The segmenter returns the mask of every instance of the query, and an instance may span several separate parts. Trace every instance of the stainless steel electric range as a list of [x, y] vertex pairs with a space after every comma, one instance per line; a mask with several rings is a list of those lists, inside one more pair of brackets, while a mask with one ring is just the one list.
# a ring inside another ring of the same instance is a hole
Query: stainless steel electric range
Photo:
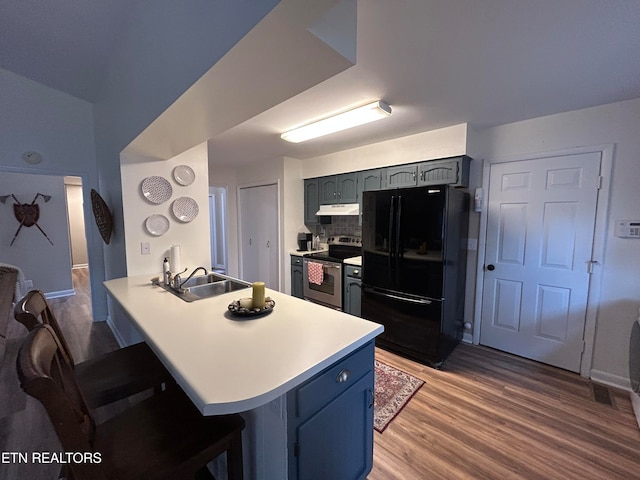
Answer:
[[337, 310], [343, 310], [342, 302], [343, 260], [361, 255], [362, 247], [361, 237], [346, 236], [333, 236], [328, 239], [328, 251], [305, 255], [303, 262], [303, 293], [306, 300], [321, 304]]

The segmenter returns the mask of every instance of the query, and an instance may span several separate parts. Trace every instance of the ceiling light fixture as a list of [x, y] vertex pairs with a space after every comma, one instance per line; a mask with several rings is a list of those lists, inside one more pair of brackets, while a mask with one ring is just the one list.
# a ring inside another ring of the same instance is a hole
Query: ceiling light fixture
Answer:
[[289, 131], [281, 134], [281, 138], [292, 143], [297, 143], [325, 135], [357, 126], [387, 117], [391, 115], [391, 107], [382, 101], [375, 101], [375, 102], [350, 110], [298, 128]]

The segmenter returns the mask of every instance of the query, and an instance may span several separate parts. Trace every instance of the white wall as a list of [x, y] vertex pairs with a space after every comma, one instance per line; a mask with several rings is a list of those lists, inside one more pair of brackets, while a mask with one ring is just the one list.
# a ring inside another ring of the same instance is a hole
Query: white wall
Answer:
[[37, 223], [47, 235], [53, 246], [38, 229], [36, 225], [21, 228], [14, 244], [10, 245], [20, 224], [14, 215], [14, 199], [10, 197], [4, 204], [0, 203], [0, 262], [17, 266], [23, 271], [26, 280], [33, 280], [33, 287], [41, 290], [49, 296], [67, 295], [73, 293], [69, 231], [67, 220], [66, 196], [63, 176], [31, 175], [3, 172], [0, 176], [0, 195], [15, 194], [20, 204], [31, 204], [37, 192], [51, 196], [50, 202], [45, 202], [41, 196], [36, 200], [39, 210], [39, 218]]
[[280, 158], [265, 162], [244, 165], [240, 168], [220, 167], [215, 165], [215, 149], [210, 146], [209, 155], [210, 161], [209, 180], [211, 186], [222, 186], [227, 188], [228, 195], [227, 218], [227, 232], [229, 271], [229, 276], [240, 276], [239, 267], [238, 217], [237, 196], [238, 186], [278, 183], [279, 187], [280, 207], [280, 291], [290, 293], [290, 262], [289, 251], [297, 249], [297, 231], [299, 226], [303, 224], [303, 183], [301, 171], [302, 161], [290, 158]]
[[467, 149], [467, 124], [462, 124], [454, 126], [416, 134], [355, 148], [335, 153], [303, 160], [302, 171], [303, 178], [309, 178], [381, 167], [454, 156], [465, 154]]
[[[188, 268], [189, 272], [196, 267], [201, 266], [211, 269], [210, 248], [210, 228], [209, 221], [207, 144], [203, 143], [169, 160], [148, 159], [123, 154], [121, 167], [122, 175], [124, 226], [127, 240], [126, 248], [127, 271], [129, 276], [147, 274], [151, 276], [160, 275], [164, 258], [168, 257], [172, 245], [180, 245], [181, 251], [182, 268]], [[172, 196], [163, 204], [154, 204], [146, 200], [142, 194], [141, 187], [142, 181], [150, 175], [164, 177], [172, 187]], [[198, 204], [198, 214], [191, 222], [185, 223], [177, 220], [172, 211], [172, 202], [181, 197], [190, 197]], [[153, 214], [163, 214], [169, 221], [169, 230], [161, 236], [150, 235], [145, 226], [146, 219]], [[185, 164], [194, 170], [195, 180], [191, 185], [183, 186], [176, 182], [173, 175], [174, 168]], [[150, 243], [150, 254], [141, 254], [141, 243]]]
[[[32, 81], [0, 68], [0, 177], [8, 180], [8, 173], [38, 174], [21, 177], [19, 182], [11, 185], [11, 190], [23, 189], [26, 185], [30, 191], [38, 181], [37, 175], [49, 175], [58, 176], [73, 175], [83, 177], [84, 213], [86, 219], [92, 218], [91, 206], [89, 193], [91, 188], [98, 188], [97, 182], [92, 104]], [[98, 279], [104, 275], [102, 255], [103, 242], [94, 222], [87, 222], [86, 231], [92, 277], [96, 275]], [[50, 279], [33, 283], [47, 292], [66, 291], [70, 287], [70, 262], [65, 261], [65, 272], [49, 271]], [[24, 151], [36, 151], [42, 155], [42, 163], [35, 165], [26, 164], [21, 158]], [[104, 319], [106, 315], [106, 300], [94, 298], [94, 319]], [[5, 228], [13, 230], [14, 219], [8, 224], [0, 222], [0, 228], [4, 234]], [[63, 191], [51, 201], [64, 201]], [[8, 203], [0, 206], [3, 210], [10, 208]], [[57, 248], [62, 248], [62, 243], [54, 242]], [[49, 218], [45, 216], [42, 222], [50, 222]], [[8, 245], [1, 247], [0, 252], [4, 252]], [[0, 191], [0, 196], [12, 192]], [[65, 246], [68, 252], [68, 239]], [[27, 272], [31, 277], [34, 272]], [[48, 264], [40, 260], [40, 264]], [[34, 233], [32, 227], [29, 233]]]
[[85, 223], [83, 207], [83, 203], [82, 185], [78, 183], [77, 177], [64, 177], [66, 192], [68, 216], [72, 267], [84, 267], [88, 266], [88, 255], [85, 231]]
[[[615, 144], [604, 259], [600, 259], [602, 271], [602, 280], [591, 375], [595, 379], [622, 386], [626, 386], [628, 375], [628, 344], [633, 323], [638, 318], [640, 303], [640, 240], [619, 239], [613, 235], [613, 222], [617, 219], [640, 219], [640, 187], [640, 99], [636, 99], [519, 122], [479, 131], [474, 145], [470, 145], [470, 155], [481, 158], [495, 159], [563, 150], [579, 147]], [[475, 185], [481, 184], [477, 171], [471, 181]]]

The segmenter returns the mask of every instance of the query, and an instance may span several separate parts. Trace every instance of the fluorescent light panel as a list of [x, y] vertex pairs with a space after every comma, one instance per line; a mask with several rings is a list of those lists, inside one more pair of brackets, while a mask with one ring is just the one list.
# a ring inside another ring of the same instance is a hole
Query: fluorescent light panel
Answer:
[[281, 134], [281, 138], [292, 143], [297, 143], [347, 129], [387, 117], [391, 115], [391, 107], [382, 101], [377, 101], [337, 115], [303, 126]]

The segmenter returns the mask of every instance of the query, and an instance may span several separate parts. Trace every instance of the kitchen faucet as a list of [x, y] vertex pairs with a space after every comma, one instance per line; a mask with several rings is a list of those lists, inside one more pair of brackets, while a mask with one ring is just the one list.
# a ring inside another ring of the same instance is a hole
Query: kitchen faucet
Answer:
[[171, 287], [177, 291], [181, 291], [182, 285], [188, 281], [194, 276], [197, 271], [202, 270], [204, 271], [205, 275], [209, 273], [205, 267], [199, 267], [195, 268], [187, 278], [183, 282], [181, 278], [181, 274], [187, 271], [187, 269], [181, 272], [174, 275], [171, 281]]

